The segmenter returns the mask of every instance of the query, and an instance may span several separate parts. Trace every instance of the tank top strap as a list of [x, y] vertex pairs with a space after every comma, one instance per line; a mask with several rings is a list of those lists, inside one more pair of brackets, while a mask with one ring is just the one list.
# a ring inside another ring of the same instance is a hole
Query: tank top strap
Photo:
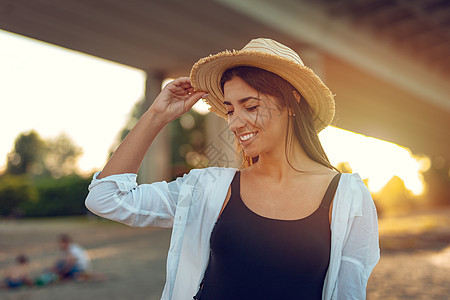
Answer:
[[240, 195], [240, 172], [241, 171], [237, 170], [232, 181], [231, 186], [231, 195]]
[[324, 196], [320, 206], [328, 210], [335, 194], [341, 175], [341, 173], [339, 173], [334, 176], [327, 189]]

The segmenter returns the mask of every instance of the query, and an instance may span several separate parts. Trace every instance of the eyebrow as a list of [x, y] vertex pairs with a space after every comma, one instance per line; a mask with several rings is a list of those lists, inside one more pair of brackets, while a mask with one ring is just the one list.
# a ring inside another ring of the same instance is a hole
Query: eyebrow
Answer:
[[[256, 97], [250, 96], [248, 97], [246, 97], [239, 100], [238, 101], [239, 104], [242, 104], [249, 100], [253, 99], [257, 100], [261, 100], [261, 99]], [[222, 102], [226, 105], [232, 105], [231, 102], [227, 101]]]

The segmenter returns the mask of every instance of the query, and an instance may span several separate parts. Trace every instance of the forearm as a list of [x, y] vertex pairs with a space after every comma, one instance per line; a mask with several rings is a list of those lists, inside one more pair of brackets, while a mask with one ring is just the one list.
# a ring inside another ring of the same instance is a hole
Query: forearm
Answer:
[[97, 178], [103, 178], [111, 175], [127, 173], [137, 173], [148, 149], [160, 131], [164, 128], [167, 123], [167, 121], [157, 113], [150, 110], [144, 113], [144, 114], [135, 126], [126, 137], [114, 153]]

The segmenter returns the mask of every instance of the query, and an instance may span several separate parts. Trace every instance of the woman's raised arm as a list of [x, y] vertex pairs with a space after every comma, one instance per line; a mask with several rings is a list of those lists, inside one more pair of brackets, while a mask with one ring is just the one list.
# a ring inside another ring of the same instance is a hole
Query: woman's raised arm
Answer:
[[127, 173], [137, 173], [148, 149], [158, 134], [167, 124], [176, 119], [191, 109], [191, 108], [204, 94], [204, 92], [198, 91], [194, 91], [188, 77], [181, 77], [168, 84], [164, 88], [147, 111], [143, 115], [135, 126], [126, 137], [114, 153], [97, 178], [100, 179], [111, 175]]

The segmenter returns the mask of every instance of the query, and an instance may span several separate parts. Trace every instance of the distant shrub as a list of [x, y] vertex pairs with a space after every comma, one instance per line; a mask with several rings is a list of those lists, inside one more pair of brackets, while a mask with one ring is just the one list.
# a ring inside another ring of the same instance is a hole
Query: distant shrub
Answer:
[[23, 206], [29, 203], [37, 202], [39, 197], [38, 191], [31, 181], [28, 176], [24, 175], [5, 175], [0, 177], [0, 216], [6, 217], [13, 216], [11, 217], [19, 216], [23, 214]]
[[67, 216], [72, 215], [78, 215], [85, 214], [87, 211], [84, 202], [88, 192], [87, 188], [90, 182], [90, 178], [84, 178], [76, 175], [72, 175], [57, 179], [53, 178], [43, 178], [35, 180], [35, 186], [38, 193], [38, 201], [28, 201], [21, 207], [24, 216], [29, 217]]

